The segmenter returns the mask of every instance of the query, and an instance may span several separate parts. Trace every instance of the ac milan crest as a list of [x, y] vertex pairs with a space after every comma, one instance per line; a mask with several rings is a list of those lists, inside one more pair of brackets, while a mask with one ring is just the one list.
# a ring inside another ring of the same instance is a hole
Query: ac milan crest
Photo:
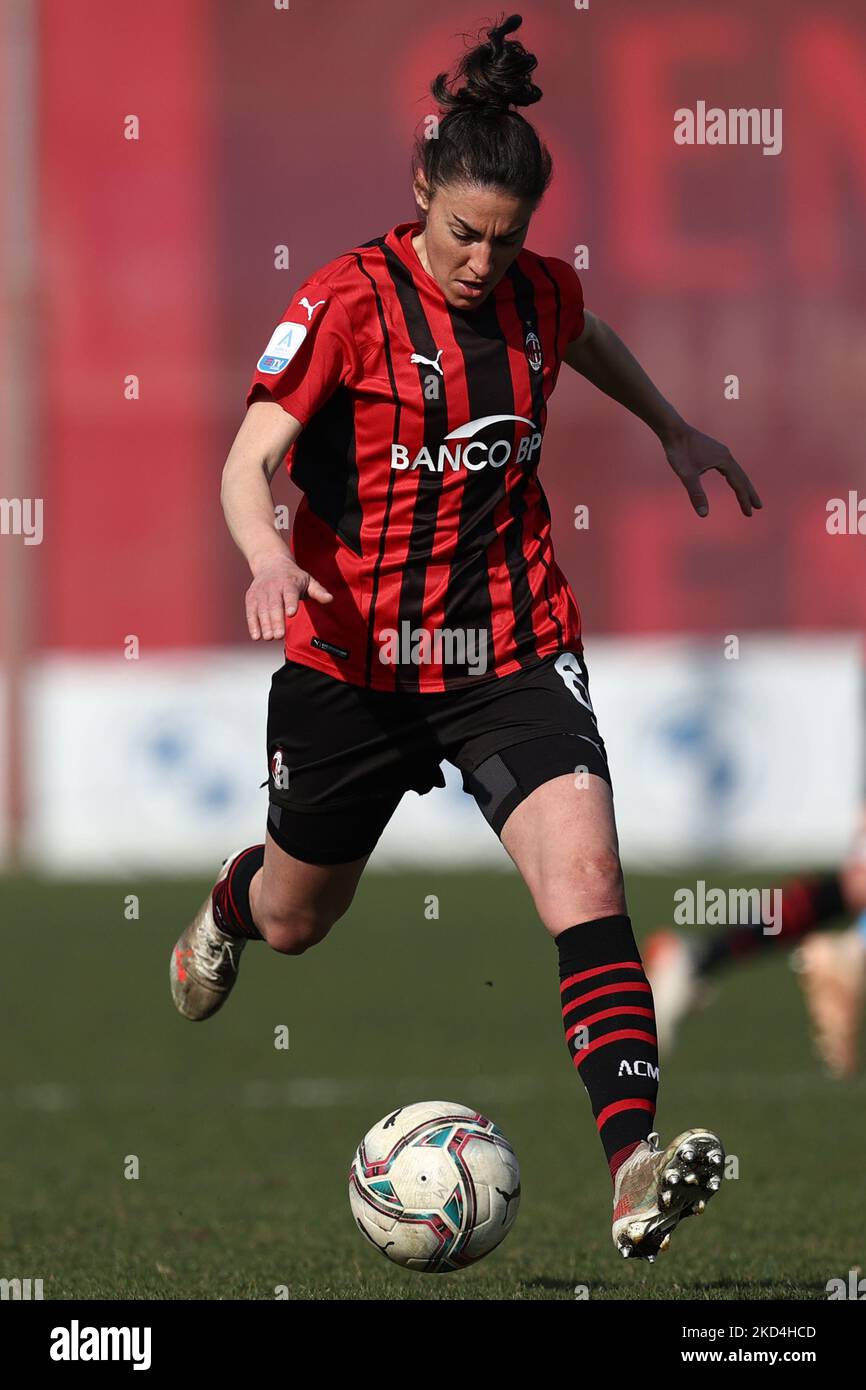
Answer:
[[543, 361], [542, 349], [540, 341], [535, 331], [530, 328], [527, 332], [525, 340], [525, 350], [529, 364], [533, 370], [537, 372], [541, 370]]

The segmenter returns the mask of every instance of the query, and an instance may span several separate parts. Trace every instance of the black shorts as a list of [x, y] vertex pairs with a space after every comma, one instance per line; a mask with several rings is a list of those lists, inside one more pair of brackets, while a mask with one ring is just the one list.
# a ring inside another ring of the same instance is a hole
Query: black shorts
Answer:
[[336, 865], [369, 855], [407, 789], [422, 794], [445, 783], [440, 766], [444, 758], [463, 772], [463, 790], [473, 796], [497, 836], [518, 804], [544, 782], [564, 774], [595, 774], [610, 782], [606, 753], [590, 702], [587, 670], [582, 654], [563, 652], [543, 659], [531, 668], [446, 692], [382, 692], [354, 685], [290, 660], [273, 675], [268, 710], [269, 807], [268, 832], [287, 853], [305, 862]]

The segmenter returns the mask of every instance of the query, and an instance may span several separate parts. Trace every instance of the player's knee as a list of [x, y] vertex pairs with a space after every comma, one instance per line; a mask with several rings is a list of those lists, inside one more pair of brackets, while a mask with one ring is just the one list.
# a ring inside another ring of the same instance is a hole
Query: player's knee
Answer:
[[539, 914], [547, 925], [554, 923], [559, 927], [563, 919], [574, 913], [584, 918], [587, 912], [599, 917], [618, 914], [625, 910], [622, 868], [618, 852], [613, 848], [599, 848], [577, 855], [568, 861], [553, 867], [547, 866], [539, 876], [534, 895]]
[[316, 911], [299, 909], [272, 909], [263, 913], [259, 929], [270, 947], [281, 954], [300, 955], [323, 939], [328, 933], [334, 920]]
[[600, 849], [578, 859], [576, 869], [579, 880], [620, 891], [624, 882], [620, 858], [617, 849], [609, 847]]
[[622, 869], [618, 852], [612, 847], [601, 847], [589, 851], [576, 853], [566, 862], [544, 875], [546, 881], [555, 882], [560, 890], [570, 886], [580, 893], [595, 892], [602, 894], [621, 891], [623, 883]]

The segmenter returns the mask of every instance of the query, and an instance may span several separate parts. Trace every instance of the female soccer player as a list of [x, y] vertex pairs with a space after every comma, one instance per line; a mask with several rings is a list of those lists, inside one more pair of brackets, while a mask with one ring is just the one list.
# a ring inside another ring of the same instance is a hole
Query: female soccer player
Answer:
[[[723, 968], [738, 966], [776, 949], [790, 950], [807, 1005], [815, 1048], [829, 1075], [837, 1079], [852, 1078], [860, 1068], [859, 1037], [866, 998], [866, 812], [865, 808], [851, 845], [839, 869], [824, 874], [806, 874], [786, 880], [781, 890], [783, 905], [782, 921], [767, 933], [763, 919], [721, 928], [702, 943], [691, 943], [684, 934], [668, 928], [659, 929], [646, 940], [644, 958], [655, 1001], [656, 1032], [662, 1056], [672, 1049], [682, 1021], [691, 1013], [712, 1000], [708, 985]], [[830, 931], [844, 915], [857, 917], [856, 923], [844, 931]]]
[[[522, 21], [514, 14], [431, 85], [442, 115], [437, 132], [416, 146], [414, 191], [422, 220], [401, 225], [326, 264], [299, 288], [258, 362], [247, 397], [247, 413], [226, 462], [221, 493], [227, 525], [253, 571], [245, 611], [252, 640], [285, 638], [285, 663], [273, 678], [268, 712], [269, 808], [266, 843], [234, 853], [171, 957], [174, 1004], [190, 1020], [206, 1019], [222, 1005], [236, 980], [241, 952], [250, 939], [294, 955], [319, 942], [348, 908], [366, 861], [405, 791], [444, 785], [439, 764], [451, 761], [525, 880], [558, 951], [562, 1009], [569, 1050], [588, 1093], [613, 1179], [613, 1239], [620, 1252], [653, 1260], [683, 1216], [701, 1211], [722, 1177], [723, 1147], [711, 1130], [691, 1128], [662, 1150], [652, 1128], [659, 1080], [653, 1002], [627, 913], [606, 754], [590, 700], [577, 603], [552, 554], [549, 507], [537, 477], [548, 402], [563, 361], [651, 426], [700, 516], [709, 510], [700, 475], [715, 468], [728, 480], [746, 517], [761, 502], [726, 447], [693, 428], [665, 400], [612, 329], [583, 308], [581, 285], [570, 264], [523, 249], [531, 220], [551, 177], [551, 158], [533, 128], [515, 108], [538, 101], [534, 56], [508, 37]], [[288, 549], [276, 530], [269, 481], [289, 449], [291, 475], [304, 494]]]

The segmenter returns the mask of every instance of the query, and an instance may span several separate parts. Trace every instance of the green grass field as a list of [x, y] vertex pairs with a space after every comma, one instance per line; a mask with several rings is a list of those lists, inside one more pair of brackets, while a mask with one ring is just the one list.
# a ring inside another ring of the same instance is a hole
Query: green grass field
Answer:
[[[797, 982], [782, 954], [720, 979], [717, 1003], [690, 1021], [677, 1052], [663, 1068], [658, 1124], [663, 1140], [692, 1123], [716, 1127], [741, 1167], [703, 1217], [685, 1223], [656, 1267], [622, 1262], [610, 1240], [610, 1184], [585, 1092], [568, 1060], [559, 1017], [556, 952], [516, 875], [430, 871], [366, 877], [350, 912], [323, 944], [296, 959], [254, 945], [247, 949], [237, 990], [223, 1012], [205, 1024], [192, 1025], [174, 1013], [167, 986], [169, 948], [207, 889], [201, 882], [71, 885], [22, 879], [2, 880], [2, 1107], [0, 1277], [43, 1278], [45, 1299], [273, 1299], [280, 1284], [296, 1299], [573, 1299], [578, 1284], [594, 1299], [824, 1299], [826, 1281], [864, 1263], [862, 1140], [866, 1082], [829, 1083], [812, 1056]], [[376, 1253], [352, 1224], [345, 1183], [351, 1154], [369, 1125], [397, 1104], [440, 1098], [477, 1106], [496, 1120], [519, 1152], [524, 1186], [520, 1215], [506, 1242], [478, 1267], [440, 1278], [407, 1274]], [[670, 916], [673, 887], [691, 880], [683, 872], [675, 879], [629, 877], [629, 902], [639, 934]], [[125, 920], [124, 895], [140, 896], [140, 920]], [[439, 895], [440, 920], [425, 919], [425, 897]], [[289, 1051], [273, 1047], [278, 1025], [290, 1029]], [[138, 1157], [139, 1179], [123, 1176], [130, 1155]]]

